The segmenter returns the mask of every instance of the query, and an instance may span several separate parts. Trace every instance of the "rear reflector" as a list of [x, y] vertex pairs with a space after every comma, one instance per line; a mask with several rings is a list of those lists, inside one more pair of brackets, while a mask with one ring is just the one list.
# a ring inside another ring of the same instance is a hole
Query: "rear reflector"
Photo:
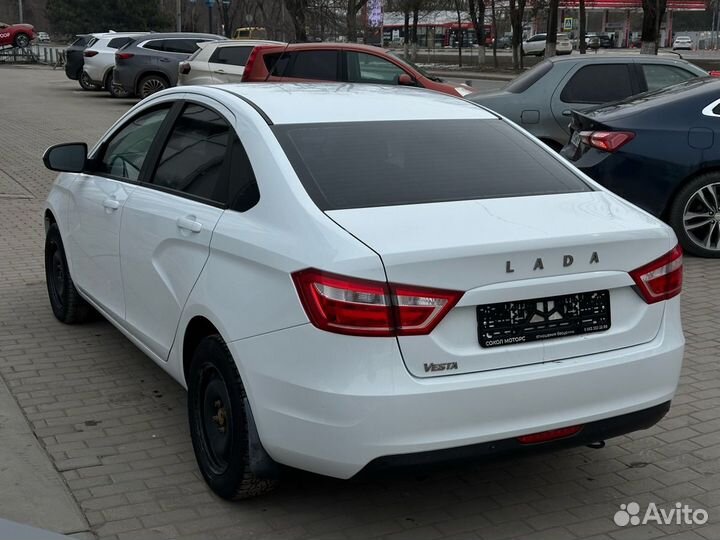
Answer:
[[98, 51], [90, 50], [86, 50], [83, 52], [83, 56], [86, 57], [93, 57], [98, 54]]
[[629, 273], [638, 287], [639, 292], [646, 302], [650, 304], [669, 299], [679, 294], [682, 288], [683, 274], [683, 253], [681, 248], [679, 244], [675, 248], [661, 257]]
[[566, 438], [574, 435], [578, 433], [582, 430], [583, 426], [579, 425], [580, 426], [574, 426], [556, 429], [518, 437], [518, 441], [522, 444], [526, 445], [542, 443]]
[[115, 54], [116, 61], [117, 60], [126, 60], [131, 58], [135, 55], [132, 53], [123, 52], [119, 52]]
[[609, 131], [584, 131], [579, 134], [583, 143], [597, 149], [609, 152], [613, 152], [629, 142], [636, 136], [633, 132]]
[[323, 330], [341, 334], [367, 336], [428, 335], [462, 296], [462, 292], [431, 289], [426, 288], [392, 284], [337, 275], [314, 269], [307, 269], [291, 274], [303, 306], [312, 324]]

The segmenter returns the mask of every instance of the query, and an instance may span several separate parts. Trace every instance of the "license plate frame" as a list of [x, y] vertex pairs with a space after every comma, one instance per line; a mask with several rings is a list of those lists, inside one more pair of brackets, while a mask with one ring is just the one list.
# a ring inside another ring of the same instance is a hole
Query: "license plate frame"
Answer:
[[571, 137], [571, 144], [576, 148], [578, 148], [581, 142], [581, 138], [580, 133], [579, 131], [574, 131]]
[[609, 290], [597, 290], [586, 292], [482, 305], [476, 306], [478, 340], [481, 347], [488, 348], [556, 339], [607, 331], [611, 328], [611, 308]]

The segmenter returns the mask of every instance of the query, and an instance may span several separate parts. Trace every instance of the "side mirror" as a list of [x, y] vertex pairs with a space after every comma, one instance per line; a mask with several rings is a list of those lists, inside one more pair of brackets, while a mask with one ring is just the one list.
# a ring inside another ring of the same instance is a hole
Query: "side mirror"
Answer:
[[414, 79], [409, 75], [405, 73], [402, 74], [398, 76], [398, 84], [404, 86], [414, 86], [416, 83]]
[[86, 169], [87, 155], [88, 149], [86, 143], [66, 143], [53, 146], [47, 149], [43, 156], [43, 162], [46, 167], [51, 170], [61, 172], [80, 173]]

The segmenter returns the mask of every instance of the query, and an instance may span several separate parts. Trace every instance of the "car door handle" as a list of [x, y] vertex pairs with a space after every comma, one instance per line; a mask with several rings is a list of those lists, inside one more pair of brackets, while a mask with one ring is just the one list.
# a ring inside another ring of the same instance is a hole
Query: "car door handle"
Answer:
[[568, 117], [572, 115], [572, 111], [569, 109], [565, 109], [567, 110], [563, 110], [561, 114], [564, 116]]
[[184, 217], [178, 218], [176, 222], [178, 227], [178, 228], [189, 231], [189, 232], [198, 233], [202, 230], [202, 225], [200, 222], [196, 221], [194, 216]]
[[170, 62], [171, 60], [167, 58], [160, 58], [159, 60], [162, 62]]
[[102, 204], [103, 204], [104, 208], [105, 208], [112, 211], [116, 210], [120, 208], [120, 202], [115, 199], [109, 198], [104, 200]]
[[223, 69], [218, 69], [214, 71], [216, 72], [215, 73], [221, 74], [225, 74], [225, 70]]

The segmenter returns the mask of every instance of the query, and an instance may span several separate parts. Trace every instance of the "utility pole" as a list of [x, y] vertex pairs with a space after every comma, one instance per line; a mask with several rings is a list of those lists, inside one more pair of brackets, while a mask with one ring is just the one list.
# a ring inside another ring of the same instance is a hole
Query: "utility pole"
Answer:
[[176, 0], [176, 28], [177, 32], [181, 32], [182, 30], [182, 0]]
[[208, 22], [209, 30], [208, 32], [212, 34], [213, 33], [212, 12], [212, 6], [213, 8], [212, 0], [207, 0], [208, 14]]
[[19, 21], [19, 23], [23, 23], [23, 5], [22, 0], [18, 0]]

